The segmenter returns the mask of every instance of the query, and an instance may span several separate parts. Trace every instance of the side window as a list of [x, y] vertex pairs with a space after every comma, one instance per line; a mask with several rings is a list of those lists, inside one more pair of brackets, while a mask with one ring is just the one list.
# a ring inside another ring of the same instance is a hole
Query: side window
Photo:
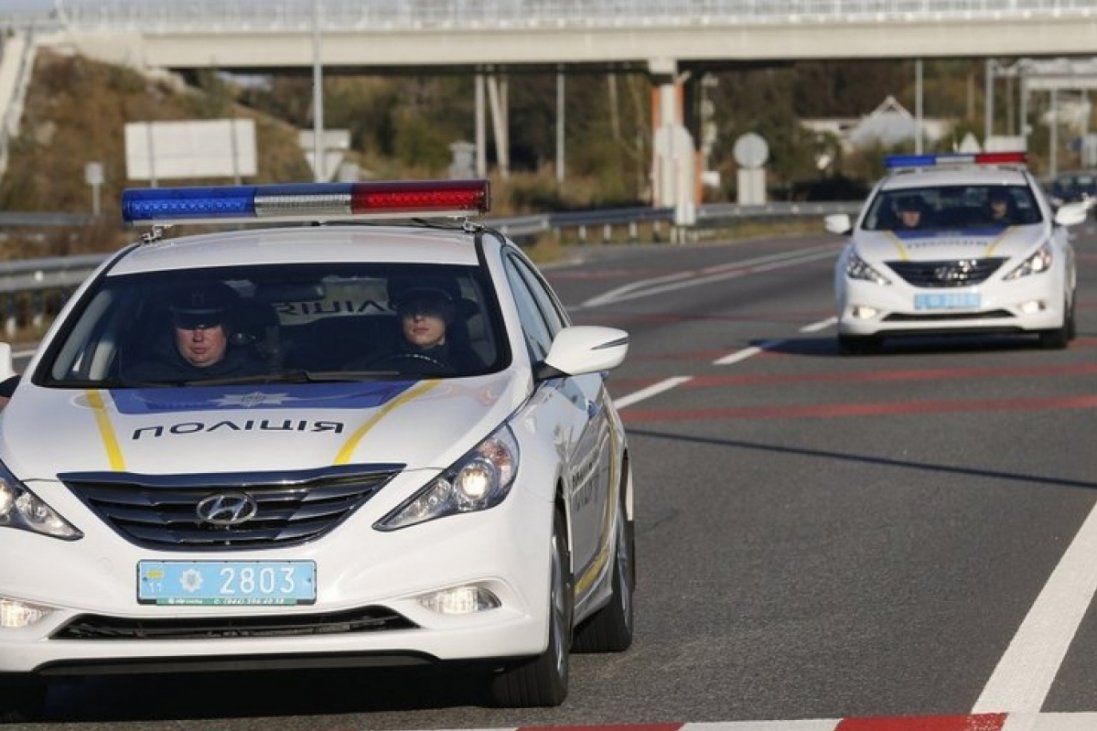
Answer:
[[523, 261], [517, 257], [512, 257], [513, 263], [526, 282], [535, 299], [553, 338], [566, 325], [555, 303], [554, 299], [548, 291], [541, 278]]
[[520, 318], [526, 342], [534, 361], [540, 361], [545, 358], [551, 345], [552, 337], [534, 297], [524, 279], [515, 267], [515, 262], [508, 256], [504, 261], [507, 277]]

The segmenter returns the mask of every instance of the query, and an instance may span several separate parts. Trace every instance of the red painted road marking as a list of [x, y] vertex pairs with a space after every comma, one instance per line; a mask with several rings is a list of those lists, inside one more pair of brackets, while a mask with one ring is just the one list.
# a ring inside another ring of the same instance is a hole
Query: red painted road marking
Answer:
[[838, 725], [835, 731], [1001, 731], [1006, 719], [1006, 714], [980, 714], [978, 715], [914, 717], [891, 717], [844, 719]]
[[1074, 396], [1031, 398], [860, 403], [837, 403], [831, 404], [689, 409], [629, 409], [621, 414], [623, 421], [629, 424], [675, 421], [701, 421], [727, 419], [820, 418], [891, 415], [897, 414], [1013, 411], [1036, 411], [1097, 408], [1097, 395], [1087, 394]]

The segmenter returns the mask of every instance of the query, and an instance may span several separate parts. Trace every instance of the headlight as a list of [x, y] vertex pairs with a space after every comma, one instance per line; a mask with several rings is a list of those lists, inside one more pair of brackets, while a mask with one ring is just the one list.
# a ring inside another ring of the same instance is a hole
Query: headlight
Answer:
[[849, 278], [870, 281], [883, 286], [890, 285], [890, 281], [857, 255], [856, 252], [851, 250], [846, 265], [846, 273]]
[[84, 535], [23, 485], [0, 462], [0, 526], [20, 529], [68, 540], [76, 540]]
[[519, 455], [516, 439], [508, 426], [503, 425], [430, 483], [375, 524], [375, 529], [388, 531], [410, 526], [441, 517], [491, 508], [501, 502], [509, 492], [517, 471]]
[[1037, 251], [1003, 278], [1007, 281], [1012, 280], [1032, 274], [1042, 273], [1048, 271], [1051, 266], [1053, 257], [1050, 242], [1045, 242]]

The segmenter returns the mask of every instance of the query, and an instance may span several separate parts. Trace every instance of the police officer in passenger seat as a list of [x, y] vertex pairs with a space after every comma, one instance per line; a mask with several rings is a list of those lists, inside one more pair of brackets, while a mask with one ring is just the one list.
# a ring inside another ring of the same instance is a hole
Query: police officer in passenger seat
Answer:
[[483, 364], [467, 344], [460, 342], [453, 331], [461, 302], [445, 285], [428, 281], [404, 287], [390, 285], [389, 305], [398, 315], [401, 338], [397, 351], [373, 362], [370, 367], [393, 367], [405, 373], [428, 375], [464, 375], [482, 370]]
[[170, 297], [168, 308], [170, 319], [170, 338], [157, 338], [152, 345], [150, 356], [131, 369], [123, 373], [124, 379], [145, 382], [184, 382], [194, 380], [225, 378], [255, 374], [261, 370], [258, 365], [244, 350], [231, 342], [232, 328], [232, 312], [238, 300], [235, 290], [222, 283], [215, 282], [180, 289]]

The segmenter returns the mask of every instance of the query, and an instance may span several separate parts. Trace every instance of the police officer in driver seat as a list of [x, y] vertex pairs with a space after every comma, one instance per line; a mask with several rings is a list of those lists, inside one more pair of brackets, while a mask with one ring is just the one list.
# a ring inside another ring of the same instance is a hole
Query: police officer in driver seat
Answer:
[[170, 338], [156, 337], [148, 357], [123, 373], [124, 379], [145, 382], [179, 382], [253, 375], [262, 370], [243, 348], [234, 344], [231, 338], [233, 327], [232, 314], [239, 298], [232, 288], [222, 283], [215, 282], [179, 288], [169, 299], [168, 310], [170, 323], [166, 323]]

